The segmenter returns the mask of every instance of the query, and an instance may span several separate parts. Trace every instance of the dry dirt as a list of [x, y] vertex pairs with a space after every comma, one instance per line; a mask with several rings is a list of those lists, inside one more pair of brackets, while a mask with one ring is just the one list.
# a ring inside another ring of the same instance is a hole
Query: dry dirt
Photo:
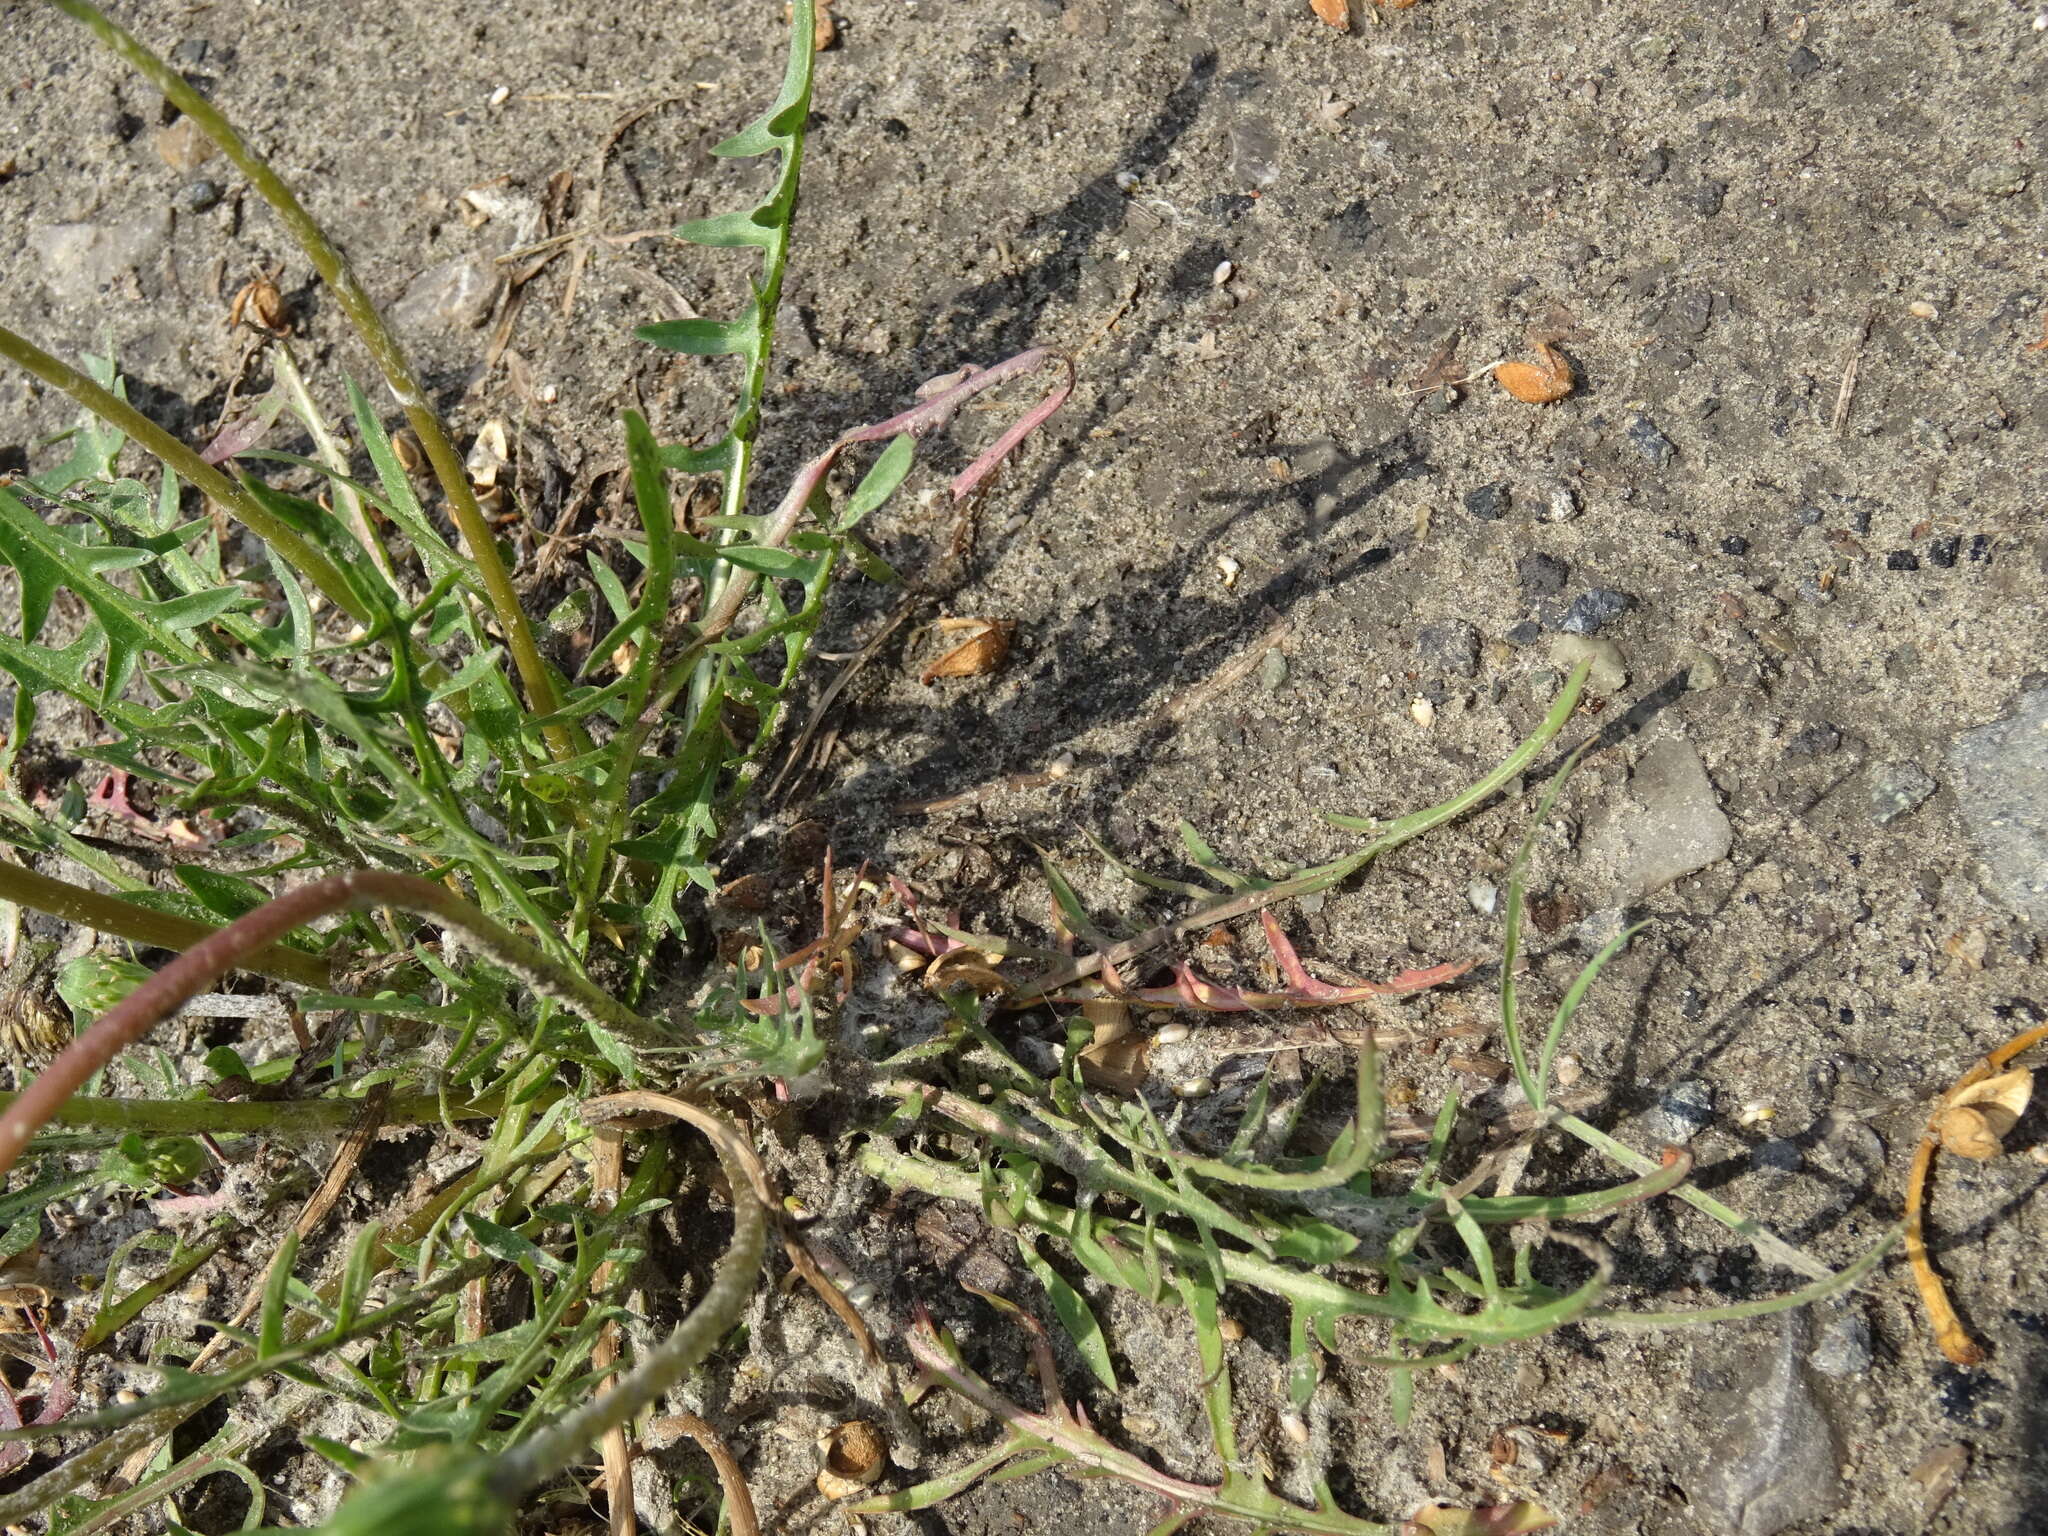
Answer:
[[[1142, 864], [1173, 864], [1177, 818], [1196, 822], [1227, 861], [1268, 870], [1341, 850], [1321, 811], [1399, 813], [1467, 783], [1537, 720], [1559, 677], [1555, 631], [1597, 629], [1627, 671], [1592, 727], [1606, 732], [1544, 834], [1530, 999], [1554, 999], [1620, 911], [1648, 924], [1583, 1012], [1571, 1043], [1594, 1121], [1642, 1147], [1691, 1135], [1701, 1183], [1831, 1264], [1851, 1259], [1893, 1222], [1925, 1104], [1984, 1050], [2044, 1017], [2040, 728], [1963, 738], [2038, 703], [2045, 679], [2048, 318], [2048, 13], [2030, 3], [1784, 5], [1428, 0], [1336, 33], [1295, 0], [838, 0], [839, 43], [823, 57], [766, 443], [766, 485], [846, 426], [899, 410], [924, 378], [1043, 343], [1078, 356], [1078, 395], [982, 510], [974, 548], [930, 610], [1016, 621], [1016, 648], [995, 677], [919, 685], [928, 642], [894, 643], [839, 704], [836, 752], [761, 822], [824, 821], [841, 851], [932, 882], [982, 927], [1042, 922], [1029, 843], [1046, 846], [1105, 908], [1137, 899], [1087, 845], [1090, 829]], [[774, 89], [781, 5], [507, 0], [494, 8], [227, 0], [117, 9], [210, 89], [337, 233], [382, 301], [440, 262], [508, 247], [517, 208], [474, 228], [457, 203], [469, 187], [539, 201], [556, 172], [574, 172], [584, 265], [566, 318], [567, 255], [533, 278], [500, 366], [480, 373], [492, 331], [425, 317], [407, 335], [455, 422], [513, 421], [534, 530], [615, 515], [578, 491], [621, 463], [616, 414], [638, 405], [671, 440], [718, 427], [730, 374], [634, 343], [634, 323], [732, 307], [742, 267], [643, 233], [734, 204], [759, 171], [708, 156]], [[1334, 1362], [1315, 1445], [1352, 1509], [1393, 1518], [1424, 1497], [1496, 1497], [1488, 1440], [1515, 1423], [1562, 1432], [1535, 1493], [1583, 1533], [2044, 1531], [2044, 1123], [2037, 1109], [1997, 1162], [1941, 1170], [1936, 1247], [1989, 1365], [1944, 1365], [1894, 1261], [1856, 1298], [1804, 1321], [1642, 1334], [1575, 1329], [1423, 1381], [1404, 1431], [1371, 1370]], [[219, 162], [171, 168], [157, 98], [40, 5], [0, 8], [0, 314], [60, 355], [113, 346], [143, 407], [195, 440], [217, 419], [242, 352], [227, 297], [277, 263], [322, 387], [369, 369], [275, 222]], [[1424, 844], [1289, 925], [1311, 963], [1371, 975], [1499, 950], [1490, 896], [1531, 810], [1517, 799]], [[810, 1201], [902, 1306], [928, 1296], [1013, 1380], [1018, 1355], [882, 1199], [813, 1144]], [[1725, 1232], [1664, 1202], [1610, 1229], [1632, 1300], [1701, 1307], [1791, 1284]], [[877, 1530], [1139, 1532], [1159, 1513], [1120, 1489], [1046, 1477], [988, 1490]], [[1196, 1472], [1191, 1343], [1174, 1317], [1105, 1302], [1133, 1421], [1153, 1420], [1162, 1463]], [[900, 570], [929, 570], [948, 539], [949, 448], [872, 528]], [[1285, 1321], [1252, 1308], [1234, 1356], [1254, 1445], [1286, 1473], [1299, 1456], [1272, 1424]], [[1490, 382], [1416, 392], [1550, 339], [1581, 381], [1559, 404], [1524, 405]], [[31, 464], [71, 408], [12, 375], [0, 381], [0, 470]], [[1425, 1050], [1387, 1068], [1420, 1107], [1489, 1088]], [[820, 644], [854, 651], [898, 599], [849, 583]], [[741, 1436], [774, 1501], [801, 1485], [766, 1417]], [[1958, 1443], [1968, 1468], [1942, 1503], [1912, 1473]], [[1581, 1187], [1598, 1166], [1544, 1153], [1525, 1187]], [[1483, 1014], [1490, 971], [1410, 1021]], [[1182, 692], [1248, 661], [1191, 709]], [[787, 1529], [843, 1528], [812, 1505]], [[935, 1433], [927, 1470], [964, 1454]]]

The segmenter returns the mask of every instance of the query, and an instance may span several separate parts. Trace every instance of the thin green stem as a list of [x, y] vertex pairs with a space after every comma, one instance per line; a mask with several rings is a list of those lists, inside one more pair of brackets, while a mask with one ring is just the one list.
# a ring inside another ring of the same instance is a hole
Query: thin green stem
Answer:
[[0, 326], [0, 354], [64, 394], [129, 437], [231, 514], [310, 580], [325, 598], [363, 624], [375, 616], [354, 592], [333, 562], [306, 538], [263, 507], [249, 493], [192, 449], [107, 389], [10, 330]]
[[[274, 1101], [146, 1100], [74, 1096], [44, 1122], [49, 1126], [150, 1136], [213, 1134], [259, 1134], [270, 1138], [307, 1139], [345, 1129], [362, 1113], [361, 1101], [343, 1098]], [[475, 1100], [442, 1101], [436, 1094], [396, 1096], [387, 1103], [381, 1117], [383, 1125], [394, 1127], [440, 1124], [444, 1117], [460, 1120], [495, 1119], [505, 1112], [502, 1094]], [[0, 1092], [0, 1113], [14, 1103], [19, 1094]], [[543, 1093], [535, 1103], [544, 1109], [556, 1095]]]
[[149, 978], [60, 1052], [0, 1115], [0, 1175], [12, 1167], [35, 1132], [99, 1070], [223, 974], [302, 925], [346, 911], [386, 906], [427, 916], [449, 928], [544, 999], [564, 1007], [598, 1027], [644, 1045], [661, 1039], [656, 1027], [444, 887], [418, 877], [386, 871], [358, 870], [330, 876], [281, 895], [205, 938]]
[[[344, 256], [287, 185], [218, 110], [148, 48], [86, 0], [51, 0], [52, 4], [90, 29], [109, 49], [142, 74], [201, 128], [276, 212], [331, 291], [376, 364], [423, 447], [484, 586], [495, 618], [526, 691], [529, 706], [538, 714], [551, 715], [561, 707], [554, 680], [538, 650], [522, 606], [461, 462], [437, 413], [431, 408], [402, 348]], [[577, 729], [560, 724], [547, 728], [547, 740], [559, 761], [586, 749]]]
[[[11, 901], [79, 926], [150, 947], [186, 952], [222, 931], [206, 924], [64, 882], [0, 860], [0, 900]], [[329, 962], [318, 956], [272, 943], [239, 953], [232, 962], [232, 968], [262, 974], [307, 988], [326, 989], [333, 985]]]

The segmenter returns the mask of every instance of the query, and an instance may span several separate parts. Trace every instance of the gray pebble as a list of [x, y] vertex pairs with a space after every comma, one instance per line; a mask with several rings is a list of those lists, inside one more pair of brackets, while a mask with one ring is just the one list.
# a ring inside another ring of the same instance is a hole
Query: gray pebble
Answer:
[[1841, 733], [1829, 723], [1821, 722], [1809, 726], [1796, 733], [1786, 745], [1785, 751], [1788, 756], [1805, 757], [1826, 755], [1838, 749], [1842, 740]]
[[1549, 554], [1537, 552], [1522, 557], [1517, 563], [1517, 574], [1524, 599], [1560, 595], [1570, 575], [1568, 562]]
[[1761, 1171], [1774, 1174], [1791, 1174], [1800, 1171], [1805, 1160], [1796, 1142], [1784, 1138], [1775, 1138], [1760, 1143], [1752, 1155], [1753, 1166]]
[[1935, 780], [1913, 762], [1897, 762], [1880, 765], [1873, 769], [1869, 781], [1869, 796], [1873, 820], [1884, 826], [1914, 810], [1932, 796], [1938, 786]]
[[1670, 169], [1672, 162], [1670, 150], [1658, 146], [1646, 153], [1639, 165], [1636, 178], [1646, 185], [1651, 185], [1663, 179]]
[[1541, 517], [1543, 521], [1557, 523], [1570, 521], [1578, 516], [1581, 509], [1578, 497], [1570, 486], [1561, 483], [1551, 487], [1546, 494], [1546, 501]]
[[197, 179], [180, 188], [176, 198], [177, 206], [184, 211], [196, 214], [205, 212], [216, 206], [222, 199], [224, 190], [215, 182], [208, 179]]
[[1625, 931], [1628, 925], [1626, 908], [1615, 906], [1593, 912], [1579, 922], [1573, 930], [1575, 940], [1583, 951], [1590, 955], [1596, 954]]
[[1464, 495], [1463, 504], [1467, 512], [1476, 519], [1483, 521], [1496, 521], [1505, 516], [1511, 505], [1511, 492], [1507, 482], [1495, 482], [1478, 488]]
[[1695, 1078], [1676, 1083], [1639, 1122], [1642, 1133], [1654, 1141], [1684, 1146], [1712, 1121], [1715, 1100], [1713, 1087], [1703, 1080]]
[[1595, 588], [1581, 595], [1573, 601], [1558, 627], [1566, 634], [1592, 635], [1623, 615], [1634, 603], [1633, 596], [1615, 589]]
[[1417, 635], [1417, 648], [1424, 662], [1444, 672], [1467, 678], [1475, 676], [1478, 670], [1479, 634], [1469, 622], [1454, 620], [1424, 626]]
[[2048, 923], [2048, 750], [2048, 688], [2035, 688], [2021, 695], [2011, 716], [1962, 733], [1952, 747], [1949, 759], [1958, 805], [1997, 893], [2014, 910], [2036, 923]]
[[2031, 175], [2028, 167], [2016, 162], [1986, 162], [1974, 166], [1965, 176], [1965, 184], [1971, 191], [1998, 197], [2014, 196], [2025, 190]]
[[1692, 195], [1693, 208], [1703, 217], [1714, 217], [1722, 210], [1727, 190], [1727, 184], [1709, 179], [1701, 182]]
[[1822, 61], [1811, 49], [1801, 46], [1793, 51], [1787, 62], [1787, 69], [1794, 79], [1804, 79], [1809, 77], [1821, 68]]
[[1542, 635], [1542, 627], [1535, 620], [1523, 620], [1509, 627], [1501, 637], [1509, 644], [1521, 648], [1534, 644]]
[[1846, 1312], [1828, 1322], [1808, 1356], [1808, 1364], [1816, 1371], [1826, 1376], [1839, 1378], [1863, 1374], [1869, 1370], [1873, 1361], [1872, 1335], [1868, 1322], [1856, 1312]]
[[1646, 415], [1636, 415], [1627, 426], [1626, 435], [1631, 444], [1658, 469], [1666, 468], [1676, 456], [1676, 446]]

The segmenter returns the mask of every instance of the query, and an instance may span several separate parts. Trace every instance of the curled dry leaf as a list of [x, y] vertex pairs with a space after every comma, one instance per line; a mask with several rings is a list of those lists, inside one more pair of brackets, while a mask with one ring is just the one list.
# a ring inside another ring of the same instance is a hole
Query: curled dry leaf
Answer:
[[1130, 1005], [1113, 998], [1095, 998], [1082, 1003], [1082, 1014], [1093, 1024], [1093, 1040], [1079, 1052], [1082, 1080], [1092, 1089], [1134, 1095], [1145, 1081], [1149, 1037], [1132, 1029]]
[[823, 1464], [815, 1482], [819, 1491], [829, 1499], [837, 1501], [853, 1497], [877, 1480], [887, 1462], [887, 1441], [881, 1429], [869, 1420], [851, 1420], [840, 1424], [819, 1439]]
[[939, 628], [944, 631], [970, 630], [971, 634], [921, 673], [920, 681], [927, 686], [942, 677], [963, 677], [984, 675], [998, 668], [1007, 656], [1015, 624], [1011, 621], [972, 618], [939, 620]]
[[1495, 378], [1512, 396], [1526, 403], [1539, 404], [1552, 403], [1570, 394], [1576, 385], [1575, 375], [1567, 359], [1550, 343], [1540, 343], [1536, 349], [1541, 360], [1538, 364], [1515, 362], [1501, 364], [1495, 370]]
[[1317, 17], [1327, 24], [1342, 30], [1348, 30], [1350, 25], [1350, 0], [1310, 0], [1311, 6]]
[[1978, 1160], [1993, 1158], [2003, 1151], [2002, 1140], [2025, 1112], [2031, 1098], [2032, 1072], [2022, 1067], [1965, 1087], [1936, 1117], [1936, 1126], [1944, 1151]]

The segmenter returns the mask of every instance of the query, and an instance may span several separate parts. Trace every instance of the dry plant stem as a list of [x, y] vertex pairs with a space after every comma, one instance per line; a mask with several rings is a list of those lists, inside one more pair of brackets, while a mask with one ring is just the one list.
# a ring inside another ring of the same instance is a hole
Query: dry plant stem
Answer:
[[386, 905], [432, 918], [452, 929], [539, 995], [608, 1030], [645, 1045], [658, 1037], [655, 1027], [583, 979], [560, 968], [540, 952], [446, 888], [417, 877], [386, 871], [353, 871], [324, 878], [278, 897], [202, 940], [150, 978], [68, 1045], [0, 1115], [0, 1175], [10, 1169], [33, 1134], [93, 1075], [187, 1001], [209, 988], [224, 972], [301, 925], [345, 911]]
[[[367, 348], [424, 449], [480, 577], [533, 712], [548, 716], [560, 708], [553, 680], [536, 647], [529, 624], [463, 466], [436, 412], [431, 408], [403, 350], [345, 258], [268, 162], [255, 152], [217, 109], [146, 47], [85, 0], [50, 0], [56, 7], [88, 27], [112, 51], [142, 74], [207, 134], [279, 216], [330, 290]], [[576, 731], [557, 725], [545, 733], [558, 760], [580, 751]]]
[[734, 1222], [731, 1240], [699, 1305], [623, 1381], [501, 1457], [490, 1475], [493, 1490], [508, 1502], [563, 1469], [614, 1426], [627, 1424], [663, 1395], [731, 1333], [759, 1276], [766, 1236], [767, 1211], [755, 1192], [747, 1165], [752, 1150], [724, 1118], [706, 1109], [670, 1098], [665, 1108], [703, 1133], [711, 1141], [731, 1189]]
[[[203, 923], [148, 908], [0, 861], [0, 898], [83, 927], [154, 948], [186, 951], [220, 931]], [[332, 984], [331, 967], [322, 957], [271, 944], [237, 956], [232, 967], [317, 990], [327, 990]]]
[[[856, 1308], [810, 1254], [800, 1238], [780, 1227], [780, 1200], [758, 1155], [742, 1141], [737, 1156], [756, 1199], [776, 1222], [792, 1267], [848, 1329], [869, 1365], [879, 1364], [881, 1357], [870, 1330]], [[628, 1090], [585, 1101], [581, 1108], [582, 1119], [594, 1126], [622, 1126], [635, 1117], [646, 1115], [683, 1119], [710, 1134], [708, 1127], [725, 1123], [705, 1108], [675, 1096], [646, 1090]]]
[[1948, 1298], [1946, 1290], [1927, 1253], [1924, 1235], [1924, 1214], [1927, 1186], [1939, 1144], [1938, 1119], [1963, 1091], [1991, 1077], [2024, 1052], [2048, 1038], [2048, 1026], [2041, 1026], [2014, 1037], [1980, 1060], [1937, 1101], [1911, 1165], [1905, 1200], [1905, 1249], [1919, 1293], [1928, 1312], [1938, 1344], [1946, 1358], [1957, 1365], [1974, 1366], [1987, 1360], [1987, 1352], [1970, 1337]]
[[662, 1419], [649, 1429], [650, 1438], [660, 1436], [670, 1440], [683, 1435], [693, 1440], [712, 1462], [724, 1496], [726, 1517], [730, 1536], [761, 1536], [758, 1519], [743, 1472], [729, 1446], [709, 1422], [693, 1414], [681, 1413]]
[[326, 599], [361, 623], [369, 624], [375, 616], [354, 594], [336, 566], [307, 539], [264, 508], [238, 484], [191, 448], [96, 382], [6, 328], [0, 326], [0, 353], [122, 432], [254, 532], [293, 567], [303, 573]]
[[[609, 1512], [609, 1536], [637, 1536], [637, 1522], [631, 1473], [632, 1451], [626, 1426], [622, 1422], [607, 1429], [600, 1444]], [[591, 1161], [592, 1202], [607, 1211], [615, 1207], [624, 1181], [624, 1136], [616, 1129], [600, 1129], [595, 1133]], [[600, 1373], [599, 1389], [609, 1391], [619, 1380], [611, 1371], [620, 1357], [618, 1325], [614, 1322], [605, 1324], [591, 1350], [592, 1369]], [[608, 1260], [593, 1274], [590, 1285], [593, 1296], [602, 1296], [611, 1285], [614, 1266]]]

